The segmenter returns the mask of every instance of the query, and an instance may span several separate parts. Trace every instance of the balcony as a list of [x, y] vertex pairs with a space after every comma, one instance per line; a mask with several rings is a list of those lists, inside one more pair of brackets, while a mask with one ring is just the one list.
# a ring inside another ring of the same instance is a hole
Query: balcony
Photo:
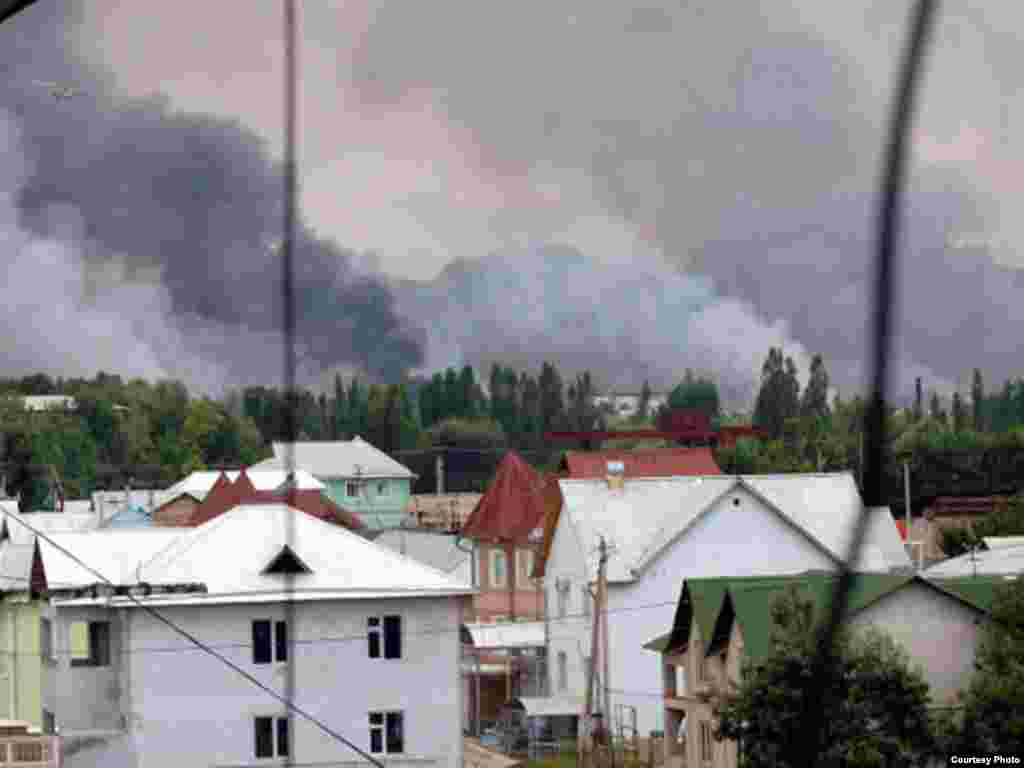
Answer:
[[13, 766], [17, 768], [55, 768], [59, 763], [59, 747], [58, 736], [44, 735], [31, 732], [27, 723], [14, 725], [8, 722], [0, 721], [0, 766]]

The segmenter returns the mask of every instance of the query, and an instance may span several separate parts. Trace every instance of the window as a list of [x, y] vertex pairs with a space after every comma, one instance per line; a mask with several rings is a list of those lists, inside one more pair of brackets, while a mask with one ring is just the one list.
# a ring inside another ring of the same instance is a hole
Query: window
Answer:
[[581, 589], [582, 595], [583, 615], [587, 618], [591, 618], [591, 606], [592, 598], [588, 586], [584, 585]]
[[255, 748], [255, 758], [289, 757], [290, 752], [290, 744], [289, 721], [287, 717], [255, 717], [254, 722]]
[[560, 651], [557, 656], [558, 664], [558, 688], [559, 692], [565, 692], [568, 687], [567, 655], [564, 651]]
[[390, 494], [390, 485], [386, 482], [377, 482], [377, 495], [382, 496], [386, 496]]
[[404, 752], [404, 717], [402, 712], [369, 712], [370, 754], [399, 754]]
[[685, 696], [687, 691], [687, 683], [686, 670], [684, 666], [675, 666], [675, 679], [676, 693], [677, 697]]
[[712, 732], [710, 723], [703, 721], [700, 724], [700, 757], [703, 762], [712, 762]]
[[393, 615], [382, 617], [369, 617], [367, 621], [368, 629], [368, 654], [370, 658], [380, 658], [383, 644], [383, 659], [400, 659], [402, 656], [401, 617]]
[[53, 734], [56, 732], [55, 717], [52, 713], [45, 709], [42, 709], [42, 729], [44, 734]]
[[507, 586], [507, 566], [505, 553], [499, 550], [491, 550], [490, 555], [490, 584], [492, 587], [503, 588]]
[[521, 586], [528, 585], [531, 581], [531, 575], [534, 565], [534, 551], [527, 549], [517, 551], [516, 555], [517, 559], [517, 584]]
[[354, 498], [360, 496], [360, 484], [355, 481], [347, 481], [346, 484], [346, 496]]
[[[81, 666], [104, 667], [110, 665], [110, 622], [76, 622], [71, 626], [72, 636], [72, 649], [71, 666]], [[80, 643], [73, 642], [77, 634]]]
[[570, 585], [567, 583], [558, 583], [556, 585], [558, 604], [558, 614], [559, 618], [566, 618], [568, 611], [568, 602]]
[[253, 664], [269, 664], [273, 661], [280, 662], [287, 661], [288, 642], [287, 637], [287, 623], [283, 621], [273, 622], [269, 620], [253, 620], [252, 626]]
[[40, 618], [40, 652], [43, 660], [51, 662], [55, 661], [53, 653], [53, 643], [52, 624], [50, 620], [46, 618]]

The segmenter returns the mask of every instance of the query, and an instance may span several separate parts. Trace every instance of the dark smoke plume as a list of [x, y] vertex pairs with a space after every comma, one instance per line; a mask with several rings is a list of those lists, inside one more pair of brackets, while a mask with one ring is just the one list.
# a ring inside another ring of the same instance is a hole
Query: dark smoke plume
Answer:
[[[177, 111], [161, 96], [123, 105], [113, 98], [109, 73], [91, 71], [76, 51], [75, 18], [63, 18], [64, 3], [41, 3], [4, 25], [0, 56], [0, 110], [12, 114], [19, 133], [24, 176], [16, 199], [20, 228], [32, 240], [56, 240], [71, 246], [81, 265], [83, 295], [73, 297], [85, 312], [101, 298], [150, 347], [166, 373], [182, 373], [182, 357], [193, 358], [187, 368], [202, 367], [203, 360], [231, 381], [271, 381], [280, 377], [281, 280], [282, 172], [265, 143], [240, 123]], [[354, 255], [300, 225], [295, 244], [298, 348], [307, 372], [345, 363], [389, 379], [422, 360], [421, 339], [394, 314], [390, 290], [382, 280], [362, 274], [353, 263]], [[132, 317], [128, 294], [110, 288], [112, 279], [124, 288], [156, 283], [163, 295], [167, 317]], [[78, 90], [70, 99], [58, 100], [41, 82], [71, 83]], [[280, 80], [267, 83], [268, 98], [279, 98]], [[38, 365], [52, 368], [43, 344]], [[53, 332], [74, 333], [67, 322]]]

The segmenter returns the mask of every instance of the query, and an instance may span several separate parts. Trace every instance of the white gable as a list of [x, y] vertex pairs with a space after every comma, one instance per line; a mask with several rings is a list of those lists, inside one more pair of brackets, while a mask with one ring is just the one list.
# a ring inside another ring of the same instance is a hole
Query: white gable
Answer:
[[[359, 476], [369, 478], [411, 478], [415, 475], [407, 468], [358, 436], [350, 441], [334, 441], [300, 442], [292, 444], [294, 465], [302, 468], [319, 478], [343, 478]], [[254, 465], [253, 469], [283, 469], [285, 465], [287, 443], [273, 443], [274, 457]]]
[[243, 603], [249, 598], [283, 600], [285, 585], [282, 577], [262, 572], [287, 544], [312, 573], [294, 577], [294, 590], [288, 594], [297, 599], [471, 594], [472, 588], [448, 575], [371, 542], [341, 527], [329, 524], [284, 505], [242, 505], [181, 536], [141, 568], [141, 580], [155, 585], [193, 583], [205, 584], [210, 597], [201, 599], [208, 602], [217, 597]]

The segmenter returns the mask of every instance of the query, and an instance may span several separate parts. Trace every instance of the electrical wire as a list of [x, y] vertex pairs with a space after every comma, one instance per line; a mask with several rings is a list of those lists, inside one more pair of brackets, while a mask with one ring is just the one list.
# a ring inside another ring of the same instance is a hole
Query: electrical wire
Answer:
[[911, 26], [890, 121], [877, 223], [878, 231], [874, 302], [871, 397], [865, 426], [866, 458], [863, 507], [855, 522], [847, 559], [842, 565], [829, 607], [829, 617], [819, 636], [817, 650], [812, 669], [812, 681], [806, 698], [803, 721], [810, 738], [802, 742], [807, 750], [806, 765], [814, 765], [828, 747], [825, 699], [834, 668], [834, 644], [838, 630], [844, 619], [853, 580], [851, 565], [858, 562], [865, 538], [870, 508], [881, 505], [885, 452], [885, 406], [891, 345], [891, 321], [894, 290], [894, 264], [901, 214], [901, 200], [904, 184], [907, 149], [921, 67], [938, 0], [918, 0], [914, 7]]
[[[289, 711], [299, 715], [313, 724], [329, 736], [348, 747], [379, 768], [384, 768], [383, 765], [339, 733], [314, 716], [297, 706], [294, 701], [278, 693], [260, 681], [255, 677], [186, 630], [180, 627], [173, 621], [136, 598], [132, 594], [125, 595], [130, 601], [202, 651], [212, 656], [285, 706]], [[19, 518], [13, 518], [39, 538], [46, 542], [84, 569], [96, 576], [104, 583], [116, 588], [114, 583], [47, 536]], [[294, 667], [291, 661], [287, 666]]]

